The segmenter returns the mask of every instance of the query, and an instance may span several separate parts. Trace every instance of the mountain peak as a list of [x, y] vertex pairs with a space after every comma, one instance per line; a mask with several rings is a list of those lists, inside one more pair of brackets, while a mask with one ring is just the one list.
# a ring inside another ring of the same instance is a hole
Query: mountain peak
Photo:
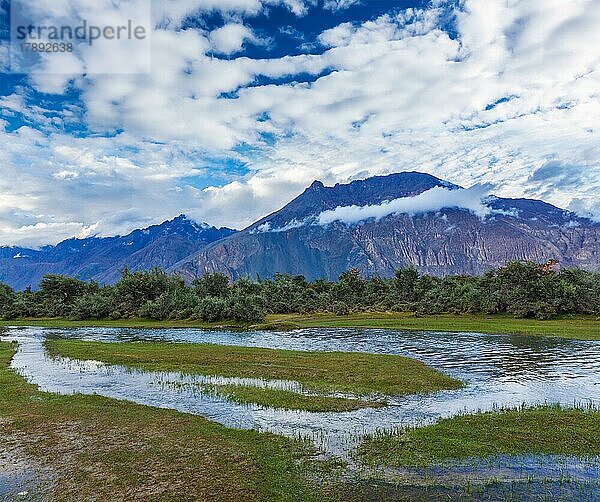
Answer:
[[95, 237], [80, 239], [74, 238], [63, 241], [55, 246], [47, 246], [38, 250], [30, 250], [22, 248], [0, 248], [0, 280], [18, 289], [22, 289], [30, 285], [36, 287], [44, 273], [58, 273], [77, 276], [83, 279], [94, 279], [101, 283], [113, 283], [119, 278], [121, 269], [126, 264], [130, 270], [143, 270], [158, 266], [166, 268], [201, 249], [208, 244], [230, 235], [236, 231], [226, 228], [217, 229], [204, 223], [197, 223], [183, 213], [174, 218], [145, 228], [134, 230], [127, 235], [101, 238]]
[[[439, 193], [431, 194], [440, 199], [439, 203], [447, 203], [443, 189], [455, 192], [462, 187], [428, 174], [416, 172], [401, 172], [330, 186], [315, 182], [287, 205], [227, 239], [212, 244], [177, 265], [176, 269], [192, 279], [206, 272], [222, 271], [233, 277], [269, 277], [277, 273], [303, 275], [309, 279], [325, 278], [333, 281], [344, 271], [355, 267], [365, 276], [392, 277], [397, 268], [415, 265], [421, 272], [436, 275], [459, 274], [478, 274], [513, 260], [529, 260], [541, 262], [551, 259], [559, 260], [563, 266], [596, 269], [600, 268], [600, 226], [543, 202], [524, 199], [491, 198], [488, 202], [494, 213], [489, 218], [450, 204], [444, 211], [402, 211], [386, 213], [393, 200], [414, 197], [438, 187]], [[336, 224], [317, 218], [325, 211], [334, 211], [339, 208], [341, 214], [356, 215], [361, 224]], [[398, 207], [412, 207], [412, 201], [399, 201]], [[461, 193], [453, 193], [450, 202], [461, 198]]]
[[171, 223], [185, 224], [198, 225], [202, 227], [208, 226], [207, 224], [203, 223], [199, 223], [194, 220], [186, 215], [182, 213], [176, 217], [171, 220], [166, 220], [168, 221], [163, 222], [163, 224], [173, 224]]
[[175, 228], [179, 229], [183, 228], [187, 228], [197, 232], [202, 231], [213, 228], [212, 226], [204, 222], [198, 222], [193, 219], [182, 213], [176, 217], [170, 220], [165, 221], [160, 224], [155, 226], [155, 228], [164, 229], [171, 229]]
[[431, 175], [414, 171], [412, 172], [402, 172], [386, 175], [376, 176], [365, 179], [354, 180], [348, 183], [339, 183], [332, 186], [326, 186], [320, 181], [314, 181], [302, 194], [278, 211], [260, 220], [247, 229], [251, 231], [267, 222], [274, 228], [283, 227], [291, 222], [300, 221], [312, 215], [341, 206], [379, 204], [386, 200], [415, 196], [437, 186], [452, 189], [456, 189], [460, 187]]

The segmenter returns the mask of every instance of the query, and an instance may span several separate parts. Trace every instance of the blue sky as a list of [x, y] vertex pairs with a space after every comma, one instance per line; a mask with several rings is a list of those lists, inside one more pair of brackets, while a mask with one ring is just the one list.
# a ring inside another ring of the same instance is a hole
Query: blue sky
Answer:
[[[539, 198], [600, 220], [600, 135], [600, 5], [594, 0], [473, 0], [424, 2], [379, 0], [154, 0], [152, 6], [149, 74], [134, 71], [143, 59], [139, 47], [105, 45], [43, 60], [37, 73], [11, 75], [8, 57], [8, 2], [2, 0], [0, 73], [0, 244], [42, 245], [73, 236], [110, 235], [153, 224], [183, 212], [200, 221], [241, 228], [290, 201], [316, 178], [328, 184], [405, 170], [422, 170], [461, 185], [492, 184], [497, 195]], [[56, 16], [85, 7], [88, 19], [121, 19], [123, 12], [138, 12], [145, 1], [35, 0], [35, 7]], [[115, 75], [111, 66], [124, 62], [127, 72]]]

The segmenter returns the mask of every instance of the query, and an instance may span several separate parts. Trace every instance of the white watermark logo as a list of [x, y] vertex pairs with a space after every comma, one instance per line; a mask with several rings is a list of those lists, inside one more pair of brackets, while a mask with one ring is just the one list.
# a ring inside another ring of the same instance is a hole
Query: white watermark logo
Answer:
[[10, 6], [11, 32], [10, 57], [10, 68], [13, 73], [89, 74], [98, 73], [118, 74], [149, 73], [151, 69], [151, 37], [152, 31], [151, 0], [123, 0], [119, 2], [108, 2], [100, 0], [58, 0], [55, 8], [48, 10], [48, 4], [34, 0], [12, 0]]

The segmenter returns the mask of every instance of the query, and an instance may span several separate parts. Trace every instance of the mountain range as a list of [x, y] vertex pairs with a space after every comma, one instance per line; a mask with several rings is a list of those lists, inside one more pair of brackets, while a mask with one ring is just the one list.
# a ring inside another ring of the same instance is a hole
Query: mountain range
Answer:
[[240, 276], [267, 277], [279, 272], [304, 275], [308, 279], [335, 279], [344, 271], [354, 267], [366, 275], [390, 276], [400, 266], [415, 265], [420, 271], [438, 275], [467, 273], [478, 274], [516, 259], [542, 262], [556, 258], [562, 265], [596, 269], [600, 267], [600, 224], [538, 200], [501, 198], [488, 196], [477, 190], [467, 190], [427, 174], [412, 172], [406, 172], [327, 187], [316, 181], [300, 195], [280, 210], [265, 217], [244, 230], [211, 244], [171, 268], [190, 279], [206, 272], [221, 271], [234, 278]]
[[38, 250], [19, 247], [0, 247], [0, 281], [7, 283], [16, 289], [23, 289], [29, 286], [36, 288], [44, 274], [56, 273], [74, 276], [87, 280], [93, 279], [101, 283], [114, 283], [120, 276], [120, 272], [126, 265], [131, 271], [148, 269], [157, 266], [166, 269], [210, 243], [233, 234], [236, 231], [228, 228], [218, 228], [204, 224], [199, 224], [181, 214], [172, 220], [140, 230], [135, 230], [127, 235], [101, 238], [95, 237], [80, 239], [72, 238], [53, 246], [46, 246]]
[[355, 268], [367, 275], [391, 276], [400, 266], [415, 265], [420, 271], [437, 275], [466, 273], [477, 274], [512, 260], [530, 260], [541, 262], [556, 258], [562, 265], [593, 269], [600, 269], [600, 224], [539, 200], [502, 198], [487, 194], [484, 186], [467, 189], [424, 173], [403, 172], [327, 187], [317, 181], [284, 207], [240, 231], [198, 224], [182, 215], [175, 219], [122, 237], [72, 239], [36, 250], [11, 247], [0, 248], [0, 280], [18, 289], [37, 285], [44, 273], [61, 273], [105, 283], [116, 282], [124, 265], [134, 271], [157, 266], [182, 274], [188, 281], [207, 272], [221, 271], [232, 277], [269, 277], [276, 273], [300, 274], [311, 280], [319, 278], [334, 280], [345, 270]]

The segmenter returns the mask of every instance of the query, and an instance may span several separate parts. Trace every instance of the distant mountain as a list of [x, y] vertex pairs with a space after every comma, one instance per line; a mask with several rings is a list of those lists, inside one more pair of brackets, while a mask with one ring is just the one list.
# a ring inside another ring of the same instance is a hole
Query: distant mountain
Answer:
[[299, 196], [281, 209], [263, 218], [241, 232], [196, 223], [183, 215], [172, 220], [121, 236], [102, 238], [71, 239], [35, 250], [21, 247], [0, 247], [0, 280], [18, 289], [37, 286], [44, 273], [60, 273], [105, 283], [115, 283], [125, 265], [131, 270], [142, 270], [157, 266], [182, 274], [188, 281], [207, 272], [221, 271], [232, 277], [269, 277], [277, 273], [301, 274], [311, 280], [318, 278], [335, 279], [345, 270], [356, 268], [366, 275], [391, 276], [398, 267], [413, 265], [423, 272], [439, 275], [464, 273], [477, 274], [515, 259], [542, 262], [554, 258], [564, 265], [600, 270], [600, 224], [538, 200], [500, 198], [487, 195], [480, 189], [465, 189], [427, 174], [406, 172], [327, 187], [317, 180]]
[[310, 279], [336, 279], [345, 269], [356, 268], [366, 275], [391, 276], [398, 267], [416, 265], [421, 271], [438, 275], [467, 273], [477, 274], [515, 259], [542, 261], [557, 259], [562, 265], [596, 269], [600, 268], [600, 224], [538, 200], [498, 198], [462, 188], [427, 174], [406, 172], [327, 187], [317, 180], [299, 196], [280, 210], [260, 220], [244, 230], [211, 244], [171, 267], [190, 279], [206, 272], [221, 271], [233, 278], [243, 276], [268, 277], [278, 272], [303, 275]]
[[167, 269], [175, 263], [215, 241], [233, 234], [236, 231], [226, 228], [218, 228], [194, 222], [183, 214], [172, 220], [140, 230], [136, 230], [125, 236], [108, 237], [104, 238], [94, 237], [82, 239], [68, 239], [55, 246], [47, 246], [37, 250], [18, 247], [0, 247], [0, 281], [7, 283], [16, 289], [23, 289], [29, 286], [36, 287], [44, 274], [51, 273], [65, 274], [85, 279], [93, 279], [101, 283], [114, 283], [120, 276], [120, 271], [126, 265], [131, 271], [148, 269], [157, 266]]

